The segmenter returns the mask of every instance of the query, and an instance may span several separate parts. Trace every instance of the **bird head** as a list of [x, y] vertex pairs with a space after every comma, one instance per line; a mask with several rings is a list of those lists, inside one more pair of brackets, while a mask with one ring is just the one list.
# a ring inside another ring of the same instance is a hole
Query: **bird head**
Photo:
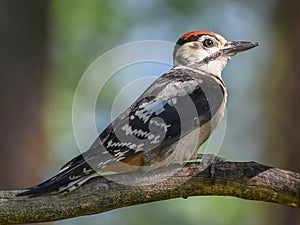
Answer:
[[174, 49], [173, 57], [174, 61], [174, 66], [184, 66], [204, 72], [218, 76], [221, 76], [221, 73], [230, 58], [236, 54], [247, 50], [257, 46], [259, 44], [255, 42], [241, 41], [227, 41], [225, 38], [218, 34], [210, 31], [194, 31], [185, 34], [179, 38]]

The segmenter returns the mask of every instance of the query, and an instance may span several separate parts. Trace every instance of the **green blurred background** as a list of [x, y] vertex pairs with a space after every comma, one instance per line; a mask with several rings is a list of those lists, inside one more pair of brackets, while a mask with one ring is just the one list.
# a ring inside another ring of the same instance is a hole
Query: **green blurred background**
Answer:
[[[247, 40], [260, 42], [259, 47], [233, 58], [223, 72], [223, 77], [228, 88], [229, 94], [227, 113], [227, 127], [223, 144], [219, 155], [234, 161], [249, 161], [253, 160], [270, 165], [300, 172], [300, 110], [298, 86], [300, 82], [300, 1], [290, 0], [217, 1], [213, 0], [171, 0], [159, 1], [117, 0], [113, 1], [103, 0], [0, 0], [0, 7], [0, 153], [0, 189], [20, 189], [37, 183], [52, 175], [67, 161], [79, 154], [72, 128], [72, 104], [76, 88], [83, 73], [92, 62], [107, 51], [122, 44], [142, 40], [159, 40], [176, 42], [179, 36], [188, 31], [203, 29], [215, 31], [230, 40]], [[82, 224], [133, 224], [143, 225], [158, 224], [190, 224], [221, 225], [242, 224], [248, 225], [261, 224], [300, 224], [300, 216], [299, 211], [274, 204], [249, 201], [228, 197], [194, 197], [186, 200], [178, 199], [130, 207], [96, 215], [49, 223], [53, 225]], [[122, 79], [101, 93], [101, 100], [97, 105], [97, 124], [100, 131], [110, 121], [110, 111], [114, 97], [111, 93], [116, 92], [124, 86]], [[154, 65], [139, 68], [138, 73], [142, 76], [143, 68], [154, 75], [167, 71], [170, 67]], [[128, 97], [128, 105], [133, 101]], [[86, 120], [83, 114], [82, 123]]]

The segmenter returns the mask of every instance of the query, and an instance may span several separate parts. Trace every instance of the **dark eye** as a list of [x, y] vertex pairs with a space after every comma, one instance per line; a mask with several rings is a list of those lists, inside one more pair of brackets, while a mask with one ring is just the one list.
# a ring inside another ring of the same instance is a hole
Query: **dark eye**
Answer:
[[213, 40], [209, 39], [206, 39], [202, 42], [204, 47], [209, 48], [213, 47], [215, 44]]

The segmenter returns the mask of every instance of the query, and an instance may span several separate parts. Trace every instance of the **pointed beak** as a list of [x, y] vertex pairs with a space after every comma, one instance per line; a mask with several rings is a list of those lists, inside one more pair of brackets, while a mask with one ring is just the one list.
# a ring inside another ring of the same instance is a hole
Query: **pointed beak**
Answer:
[[229, 56], [232, 56], [238, 53], [248, 50], [257, 46], [258, 46], [258, 43], [256, 42], [238, 41], [229, 41], [231, 42], [227, 42], [227, 43], [223, 49], [222, 48], [223, 53]]

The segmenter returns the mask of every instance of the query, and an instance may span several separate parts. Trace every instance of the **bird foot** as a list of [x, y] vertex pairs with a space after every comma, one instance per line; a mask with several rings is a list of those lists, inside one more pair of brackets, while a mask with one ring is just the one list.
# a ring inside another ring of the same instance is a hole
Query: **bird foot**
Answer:
[[209, 167], [210, 177], [212, 183], [216, 182], [215, 181], [215, 170], [216, 164], [220, 163], [225, 162], [228, 160], [226, 159], [213, 154], [197, 154], [197, 159], [201, 159], [203, 164], [206, 167], [204, 168]]

